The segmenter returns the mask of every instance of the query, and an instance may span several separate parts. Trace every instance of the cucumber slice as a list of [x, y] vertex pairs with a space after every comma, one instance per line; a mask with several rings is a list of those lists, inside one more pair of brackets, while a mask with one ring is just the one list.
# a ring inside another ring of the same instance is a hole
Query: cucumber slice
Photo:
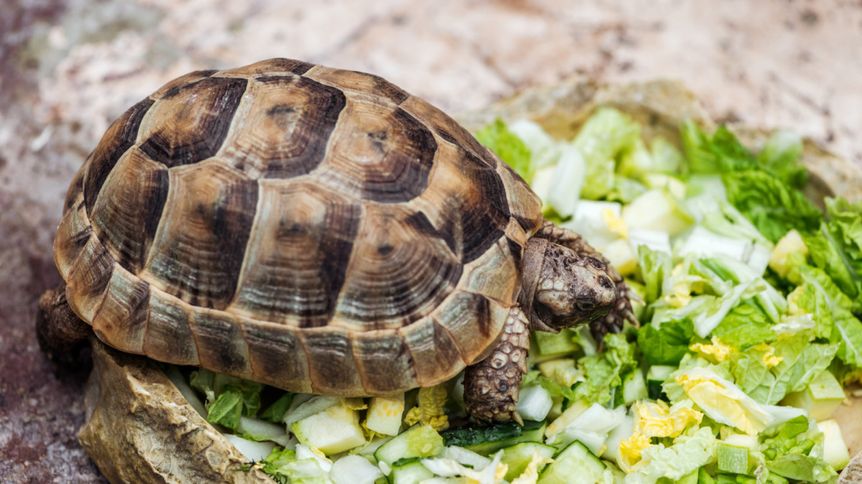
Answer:
[[723, 443], [719, 443], [716, 450], [717, 462], [717, 467], [719, 472], [724, 472], [736, 474], [747, 474], [749, 465], [749, 449], [745, 447], [740, 447]]
[[426, 457], [432, 457], [442, 452], [444, 445], [443, 439], [440, 434], [429, 425], [425, 424], [418, 424], [390, 440], [379, 448], [374, 454], [378, 462], [383, 462], [388, 465], [403, 459]]
[[605, 465], [584, 446], [576, 441], [564, 449], [556, 458], [541, 474], [537, 484], [593, 484], [604, 481]]
[[413, 459], [405, 459], [397, 462], [391, 466], [391, 472], [388, 478], [392, 484], [418, 484], [435, 476], [434, 474], [422, 465], [420, 459], [415, 458]]
[[562, 330], [558, 333], [554, 333], [541, 331], [534, 331], [533, 335], [539, 354], [543, 357], [560, 356], [576, 352], [580, 349], [579, 345], [573, 341], [575, 334], [573, 330], [567, 328]]
[[363, 431], [359, 424], [358, 413], [342, 405], [336, 405], [296, 422], [291, 426], [291, 430], [300, 442], [308, 446], [319, 450], [327, 455], [336, 454], [362, 445], [366, 443]]
[[553, 447], [535, 442], [525, 442], [503, 449], [503, 455], [501, 461], [508, 466], [507, 473], [505, 479], [510, 482], [523, 473], [535, 455], [551, 459], [557, 450]]
[[627, 406], [636, 401], [643, 400], [648, 397], [648, 393], [645, 380], [642, 372], [638, 367], [623, 377], [622, 390], [623, 401]]
[[483, 455], [488, 455], [500, 449], [522, 442], [542, 442], [545, 429], [544, 423], [530, 421], [526, 421], [523, 427], [513, 423], [498, 424], [486, 427], [468, 427], [450, 430], [443, 432], [443, 436], [446, 441], [446, 445], [452, 445], [459, 446]]

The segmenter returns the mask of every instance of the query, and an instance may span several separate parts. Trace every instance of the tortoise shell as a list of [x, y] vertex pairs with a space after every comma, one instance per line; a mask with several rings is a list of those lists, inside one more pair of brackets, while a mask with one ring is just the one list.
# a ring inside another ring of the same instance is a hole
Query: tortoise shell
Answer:
[[444, 381], [483, 357], [498, 338], [508, 309], [518, 302], [520, 257], [527, 241], [542, 225], [540, 202], [520, 178], [442, 111], [377, 76], [285, 59], [273, 59], [235, 69], [193, 72], [176, 79], [132, 107], [113, 123], [71, 183], [53, 251], [71, 308], [104, 342], [120, 350], [179, 365], [193, 365], [299, 392], [352, 396], [388, 394]]

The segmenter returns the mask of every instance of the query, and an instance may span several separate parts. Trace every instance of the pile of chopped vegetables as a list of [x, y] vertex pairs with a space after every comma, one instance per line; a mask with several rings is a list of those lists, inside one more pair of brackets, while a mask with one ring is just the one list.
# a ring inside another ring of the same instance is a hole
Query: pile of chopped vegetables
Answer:
[[546, 217], [578, 233], [607, 256], [636, 294], [635, 308], [640, 324], [596, 342], [583, 328], [533, 334], [529, 371], [523, 383], [518, 411], [526, 423], [477, 427], [466, 424], [460, 379], [393, 398], [347, 399], [289, 393], [206, 371], [171, 370], [172, 379], [200, 413], [220, 429], [243, 454], [279, 482], [314, 483], [591, 483], [832, 482], [850, 459], [840, 429], [831, 414], [848, 398], [844, 388], [862, 377], [862, 204], [827, 198], [824, 212], [801, 194], [808, 174], [799, 161], [803, 144], [793, 133], [777, 132], [756, 153], [744, 145], [724, 126], [710, 133], [690, 121], [680, 126], [680, 142], [661, 138], [645, 139], [637, 122], [614, 108], [597, 109], [573, 140], [555, 140], [533, 122], [492, 123], [476, 136], [519, 172], [545, 202]]

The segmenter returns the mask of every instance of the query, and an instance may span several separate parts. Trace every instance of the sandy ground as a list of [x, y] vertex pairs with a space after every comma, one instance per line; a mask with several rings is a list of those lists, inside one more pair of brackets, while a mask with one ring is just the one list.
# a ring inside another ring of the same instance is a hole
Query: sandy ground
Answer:
[[81, 374], [59, 374], [41, 357], [32, 331], [37, 294], [58, 282], [50, 257], [50, 245], [67, 183], [111, 120], [133, 103], [176, 75], [198, 68], [237, 66], [267, 57], [282, 56], [375, 72], [451, 112], [474, 109], [524, 87], [580, 74], [608, 82], [664, 77], [681, 79], [703, 98], [714, 116], [758, 126], [793, 128], [862, 165], [862, 145], [854, 140], [855, 129], [862, 124], [862, 90], [858, 86], [862, 65], [862, 1], [677, 1], [673, 0], [568, 2], [556, 1], [302, 1], [164, 0], [108, 1], [13, 0], [0, 7], [0, 295], [0, 477], [3, 482], [87, 482], [101, 479], [78, 445], [74, 433], [82, 421]]

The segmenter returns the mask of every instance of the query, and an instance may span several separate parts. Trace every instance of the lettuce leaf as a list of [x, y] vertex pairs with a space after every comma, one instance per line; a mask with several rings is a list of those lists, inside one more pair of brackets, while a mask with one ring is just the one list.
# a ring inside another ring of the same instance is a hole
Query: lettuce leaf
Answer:
[[641, 280], [643, 281], [645, 290], [644, 299], [646, 304], [651, 304], [660, 298], [662, 294], [662, 290], [665, 278], [671, 275], [672, 265], [670, 255], [664, 252], [653, 250], [644, 245], [639, 245], [637, 249], [638, 264]]
[[687, 121], [681, 125], [680, 133], [689, 168], [692, 173], [709, 174], [718, 174], [736, 171], [758, 169], [758, 163], [755, 157], [737, 138], [729, 129], [722, 125], [711, 135], [706, 134], [694, 121]]
[[731, 310], [713, 331], [712, 335], [720, 339], [724, 343], [743, 350], [760, 343], [773, 340], [775, 335], [767, 316], [761, 308], [751, 302], [747, 301]]
[[768, 240], [775, 242], [790, 230], [811, 231], [817, 229], [822, 218], [821, 212], [799, 191], [787, 185], [778, 178], [762, 171], [749, 170], [722, 174], [722, 178], [726, 188], [729, 201], [749, 219]]
[[646, 361], [651, 365], [677, 365], [687, 352], [694, 333], [692, 322], [688, 319], [672, 321], [667, 321], [658, 326], [651, 324], [646, 324], [638, 330], [638, 345]]
[[846, 294], [852, 298], [857, 298], [862, 292], [862, 203], [853, 204], [841, 198], [836, 199], [827, 199], [826, 203], [827, 207], [828, 221], [821, 224], [817, 232], [806, 237], [806, 243], [809, 247], [810, 255], [814, 265], [824, 270], [834, 281], [837, 286]]
[[575, 396], [572, 400], [582, 399], [590, 403], [608, 404], [613, 396], [613, 391], [622, 384], [621, 375], [638, 366], [635, 357], [635, 344], [627, 341], [625, 333], [606, 334], [604, 338], [605, 351], [580, 358], [578, 363], [584, 372], [585, 381], [578, 383], [575, 387]]
[[768, 430], [761, 435], [762, 451], [768, 470], [773, 473], [786, 478], [807, 482], [829, 482], [834, 480], [836, 473], [830, 466], [813, 452], [816, 446], [822, 443], [823, 437], [816, 426], [812, 426], [806, 417], [800, 416], [789, 420], [773, 429]]
[[599, 199], [608, 194], [614, 186], [614, 176], [616, 159], [628, 151], [633, 149], [640, 139], [640, 125], [627, 115], [613, 108], [600, 108], [587, 120], [573, 141], [573, 145], [582, 155], [586, 163], [586, 178], [581, 194], [582, 198], [593, 199]]
[[775, 377], [764, 396], [764, 403], [774, 404], [781, 400], [786, 394], [804, 389], [818, 373], [826, 369], [834, 358], [838, 349], [838, 345], [830, 344], [811, 343], [807, 334], [801, 333], [788, 337], [782, 338], [773, 343], [775, 355], [782, 360], [771, 370]]
[[758, 154], [757, 158], [760, 168], [776, 176], [787, 184], [796, 188], [800, 188], [805, 185], [808, 176], [806, 168], [800, 161], [803, 150], [802, 138], [794, 132], [782, 130], [778, 130], [773, 133]]
[[531, 162], [531, 153], [524, 141], [507, 128], [506, 123], [500, 119], [496, 119], [493, 123], [487, 125], [475, 133], [477, 140], [492, 151], [529, 183], [532, 179], [534, 167]]

